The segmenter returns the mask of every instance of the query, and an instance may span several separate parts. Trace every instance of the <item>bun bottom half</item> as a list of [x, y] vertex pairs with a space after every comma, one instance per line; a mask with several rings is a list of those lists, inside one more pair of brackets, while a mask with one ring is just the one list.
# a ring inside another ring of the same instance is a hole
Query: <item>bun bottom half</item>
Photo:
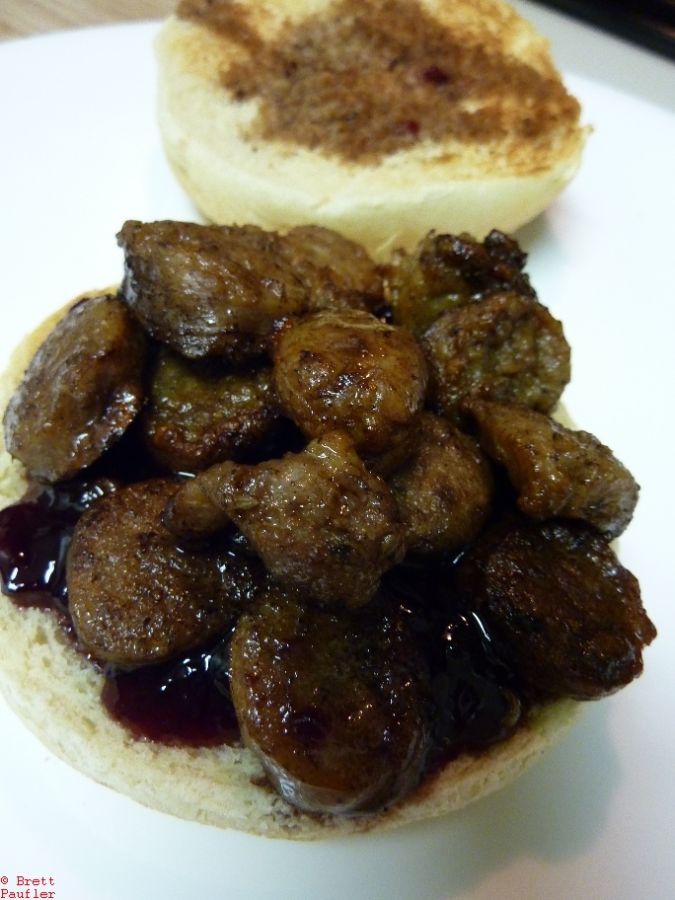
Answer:
[[[175, 747], [136, 739], [108, 715], [99, 698], [105, 677], [78, 652], [53, 614], [37, 608], [20, 608], [0, 593], [0, 688], [8, 703], [28, 728], [56, 755], [88, 777], [151, 808], [189, 820], [273, 838], [311, 840], [369, 831], [383, 831], [454, 811], [512, 782], [559, 740], [577, 718], [581, 703], [564, 699], [536, 708], [510, 739], [476, 755], [463, 754], [428, 776], [415, 791], [389, 809], [371, 815], [349, 818], [310, 815], [299, 812], [284, 801], [267, 782], [259, 759], [245, 747], [224, 745], [216, 748]], [[3, 409], [38, 346], [66, 310], [49, 318], [19, 345], [0, 381], [0, 404]], [[9, 456], [0, 437], [0, 508], [20, 499], [26, 487], [25, 471]]]

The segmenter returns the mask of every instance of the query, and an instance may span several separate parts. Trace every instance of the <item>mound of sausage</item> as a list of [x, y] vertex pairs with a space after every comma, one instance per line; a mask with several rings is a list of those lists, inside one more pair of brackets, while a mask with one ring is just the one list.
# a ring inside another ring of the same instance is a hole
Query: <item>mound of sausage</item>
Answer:
[[375, 266], [361, 247], [324, 228], [304, 226], [282, 235], [251, 227], [215, 227], [176, 222], [126, 222], [118, 237], [126, 260], [118, 295], [85, 299], [71, 308], [34, 357], [4, 416], [6, 448], [25, 465], [32, 485], [24, 503], [72, 490], [73, 480], [105, 478], [68, 524], [65, 582], [69, 615], [81, 647], [108, 670], [128, 673], [169, 662], [212, 642], [227, 647], [219, 686], [233, 704], [242, 740], [259, 756], [273, 786], [293, 805], [311, 812], [356, 815], [382, 808], [405, 796], [441, 758], [508, 738], [535, 704], [563, 696], [587, 700], [608, 695], [640, 675], [643, 649], [657, 633], [642, 606], [638, 582], [618, 561], [610, 544], [630, 523], [639, 492], [632, 475], [594, 435], [566, 428], [550, 417], [570, 376], [570, 351], [560, 324], [539, 300], [524, 269], [525, 255], [511, 238], [494, 231], [481, 243], [466, 235], [427, 235], [414, 253], [396, 252], [387, 266]]

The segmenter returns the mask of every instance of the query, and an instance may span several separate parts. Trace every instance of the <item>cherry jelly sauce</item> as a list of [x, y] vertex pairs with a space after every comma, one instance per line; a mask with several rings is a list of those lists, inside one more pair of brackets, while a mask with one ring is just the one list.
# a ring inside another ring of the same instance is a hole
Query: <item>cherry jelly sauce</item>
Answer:
[[521, 689], [514, 675], [503, 662], [498, 648], [478, 614], [460, 602], [452, 586], [455, 561], [447, 561], [439, 565], [417, 564], [403, 564], [384, 576], [383, 582], [395, 595], [422, 647], [429, 667], [432, 709], [432, 749], [430, 765], [452, 758], [461, 752], [477, 750], [509, 736], [521, 718]]
[[[503, 666], [497, 649], [475, 611], [458, 606], [452, 590], [453, 564], [449, 562], [433, 566], [410, 563], [400, 565], [383, 577], [383, 586], [394, 596], [423, 649], [428, 663], [433, 714], [431, 767], [466, 750], [475, 750], [508, 736], [519, 718], [520, 704], [511, 673]], [[168, 662], [127, 671], [103, 666], [105, 678], [101, 699], [107, 711], [136, 737], [171, 745], [210, 746], [236, 742], [240, 736], [229, 690], [229, 633], [207, 647], [200, 648]], [[48, 487], [32, 486], [21, 502], [0, 511], [0, 572], [3, 592], [19, 605], [37, 605], [58, 613], [67, 633], [76, 640], [67, 607], [66, 562], [70, 541], [79, 516], [103, 495], [118, 488], [120, 482], [105, 475], [94, 477]]]
[[431, 65], [422, 72], [422, 80], [435, 86], [440, 86], [448, 84], [450, 77], [445, 71], [436, 65]]
[[454, 755], [461, 750], [478, 748], [505, 739], [513, 730], [521, 717], [521, 702], [515, 679], [499, 658], [487, 630], [475, 611], [457, 609], [449, 617], [441, 636], [442, 662], [435, 670], [432, 680], [432, 691], [436, 713], [434, 720], [434, 733], [435, 743], [442, 756]]
[[111, 479], [101, 478], [65, 483], [55, 486], [31, 486], [21, 502], [0, 510], [0, 574], [2, 578], [2, 591], [19, 605], [42, 606], [64, 612], [67, 608], [66, 559], [75, 524], [84, 510], [106, 493], [115, 489], [116, 485]]
[[229, 635], [207, 648], [196, 650], [164, 664], [143, 667], [127, 672], [105, 669], [106, 679], [102, 692], [102, 702], [112, 717], [124, 724], [134, 736], [170, 745], [193, 746], [212, 746], [239, 741], [239, 731], [229, 688]]
[[[165, 664], [141, 667], [133, 671], [121, 671], [109, 666], [103, 667], [105, 678], [101, 699], [111, 716], [127, 727], [134, 736], [164, 743], [191, 746], [210, 746], [238, 741], [239, 731], [229, 692], [228, 654], [229, 636], [205, 648], [201, 648]], [[18, 606], [35, 606], [53, 611], [58, 615], [65, 633], [76, 642], [75, 632], [69, 615], [66, 576], [67, 555], [75, 526], [82, 513], [101, 497], [118, 488], [120, 482], [105, 475], [49, 486], [31, 485], [21, 501], [0, 511], [0, 571], [3, 592]]]

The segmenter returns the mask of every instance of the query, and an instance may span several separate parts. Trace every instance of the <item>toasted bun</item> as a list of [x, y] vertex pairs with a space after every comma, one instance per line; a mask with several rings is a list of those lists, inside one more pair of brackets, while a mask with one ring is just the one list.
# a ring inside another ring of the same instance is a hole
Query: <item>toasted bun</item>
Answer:
[[[179, 748], [133, 739], [125, 729], [107, 715], [99, 698], [104, 677], [76, 651], [51, 613], [35, 608], [18, 608], [5, 596], [0, 594], [0, 689], [21, 719], [55, 754], [88, 776], [150, 807], [187, 819], [261, 835], [297, 839], [312, 839], [372, 830], [384, 830], [453, 811], [511, 782], [558, 740], [576, 718], [580, 703], [559, 700], [535, 711], [511, 739], [475, 756], [464, 754], [427, 778], [413, 794], [384, 812], [365, 817], [351, 818], [309, 816], [290, 807], [267, 783], [256, 755], [242, 747], [226, 746], [204, 749]], [[33, 355], [65, 310], [49, 318], [18, 347], [0, 381], [0, 405], [3, 410]], [[17, 501], [26, 489], [25, 473], [21, 465], [9, 457], [2, 442], [0, 446], [0, 508]]]
[[[410, 249], [431, 229], [483, 236], [493, 227], [512, 232], [544, 210], [572, 178], [579, 164], [587, 129], [579, 124], [579, 105], [568, 95], [552, 62], [546, 40], [501, 0], [395, 0], [396, 9], [380, 0], [216, 0], [182, 0], [177, 15], [168, 19], [157, 41], [160, 128], [168, 158], [188, 194], [207, 218], [219, 224], [250, 223], [275, 230], [309, 222], [330, 227], [357, 241], [379, 260], [395, 247]], [[390, 78], [378, 71], [359, 82], [360, 69], [369, 53], [357, 42], [340, 56], [332, 42], [352, 40], [347, 34], [332, 35], [350, 8], [384, 28], [383, 68], [396, 49], [415, 58], [405, 71]], [[317, 66], [317, 41], [326, 42], [326, 58], [343, 73], [338, 95]], [[449, 108], [454, 116], [446, 130], [434, 135]], [[299, 67], [305, 80], [278, 74]], [[411, 77], [420, 102], [408, 98]], [[353, 99], [349, 94], [344, 77], [354, 81]], [[428, 65], [423, 50], [431, 40], [439, 45], [429, 48]], [[408, 20], [395, 27], [407, 7]], [[296, 28], [311, 29], [299, 38]], [[399, 146], [393, 132], [403, 131]], [[263, 73], [256, 87], [256, 67]], [[411, 47], [399, 48], [406, 38]]]

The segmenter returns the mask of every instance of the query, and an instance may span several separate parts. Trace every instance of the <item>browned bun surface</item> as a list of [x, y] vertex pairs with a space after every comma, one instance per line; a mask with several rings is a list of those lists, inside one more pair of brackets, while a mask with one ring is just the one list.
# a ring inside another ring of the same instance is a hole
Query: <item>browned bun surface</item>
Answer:
[[[152, 808], [190, 820], [272, 837], [306, 840], [372, 830], [384, 830], [451, 812], [511, 782], [558, 740], [574, 720], [581, 704], [563, 699], [534, 710], [510, 739], [476, 755], [463, 754], [426, 778], [415, 791], [399, 803], [380, 813], [352, 818], [308, 815], [291, 808], [267, 782], [259, 759], [244, 747], [226, 745], [208, 748], [185, 748], [138, 740], [107, 714], [99, 698], [105, 677], [84, 658], [65, 635], [55, 616], [38, 608], [18, 608], [4, 595], [0, 595], [0, 689], [21, 719], [53, 752], [84, 774]], [[18, 345], [0, 382], [0, 404], [3, 408], [36, 350], [66, 310], [52, 316]], [[0, 444], [0, 506], [5, 506], [21, 498], [26, 486], [24, 467], [9, 456]]]
[[384, 258], [393, 247], [411, 248], [431, 229], [485, 235], [490, 228], [513, 231], [546, 209], [577, 171], [586, 135], [577, 101], [568, 94], [550, 56], [547, 42], [503, 0], [255, 0], [182, 0], [161, 31], [157, 44], [160, 128], [167, 156], [187, 192], [206, 217], [220, 224], [247, 222], [276, 230], [308, 222], [328, 226], [363, 244], [375, 258]]

